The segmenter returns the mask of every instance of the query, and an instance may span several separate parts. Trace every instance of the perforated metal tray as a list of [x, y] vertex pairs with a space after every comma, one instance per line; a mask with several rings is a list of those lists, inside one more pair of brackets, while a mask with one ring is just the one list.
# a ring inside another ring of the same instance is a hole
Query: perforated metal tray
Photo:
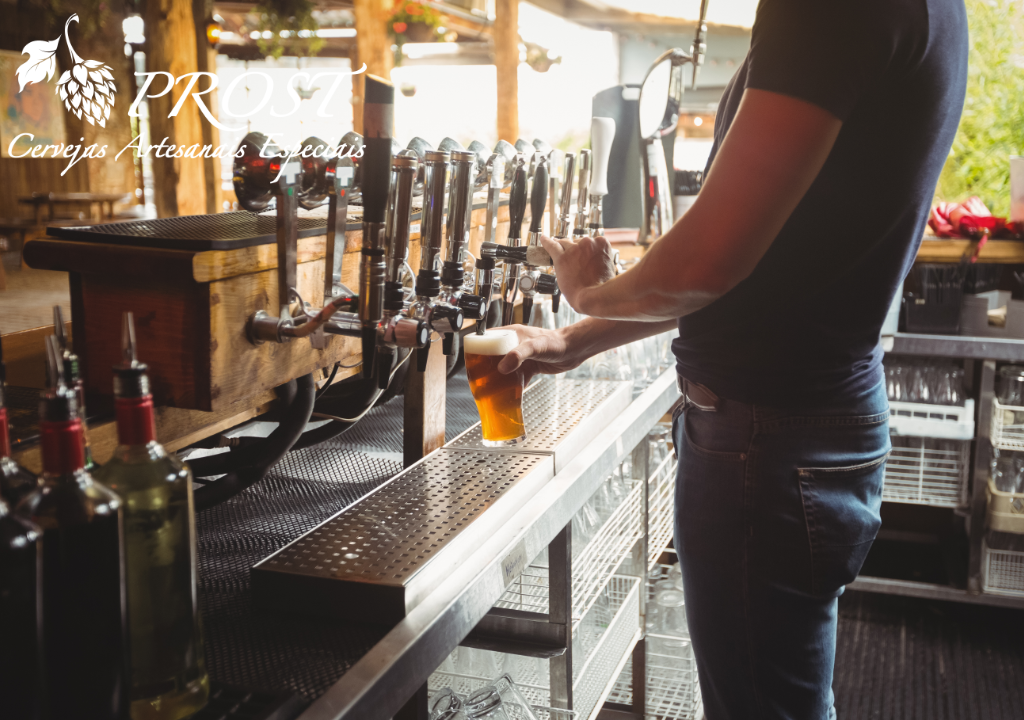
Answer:
[[514, 453], [540, 453], [554, 456], [555, 473], [561, 471], [594, 436], [610, 424], [632, 402], [632, 382], [573, 380], [548, 376], [534, 383], [524, 391], [523, 408], [527, 439], [523, 444], [512, 448], [488, 448], [483, 445], [480, 423], [476, 424], [446, 445], [450, 449], [460, 451]]
[[251, 579], [254, 598], [260, 606], [342, 618], [391, 623], [399, 621], [413, 608], [485, 538], [492, 528], [504, 522], [555, 474], [551, 456], [536, 454], [505, 454], [441, 449], [421, 460], [367, 496], [253, 567]]

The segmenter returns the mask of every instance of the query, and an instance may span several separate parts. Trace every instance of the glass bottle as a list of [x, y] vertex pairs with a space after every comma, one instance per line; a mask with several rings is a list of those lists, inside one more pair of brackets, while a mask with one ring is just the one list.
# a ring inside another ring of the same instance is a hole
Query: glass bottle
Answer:
[[8, 505], [0, 497], [0, 639], [0, 688], [4, 717], [33, 719], [38, 717], [41, 694], [38, 684], [38, 666], [36, 604], [39, 593], [41, 555], [38, 550], [41, 531], [28, 521], [11, 512]]
[[124, 363], [115, 368], [114, 392], [119, 444], [109, 462], [98, 473], [100, 479], [124, 500], [128, 612], [131, 653], [131, 712], [133, 720], [177, 720], [195, 713], [207, 703], [210, 682], [205, 668], [197, 595], [197, 572], [194, 509], [190, 470], [156, 441], [153, 399], [150, 393], [146, 365], [137, 362], [131, 313], [125, 313], [122, 331]]
[[78, 406], [78, 412], [82, 425], [85, 459], [85, 469], [91, 473], [95, 472], [97, 467], [92, 455], [87, 424], [84, 383], [81, 374], [81, 364], [78, 356], [70, 349], [65, 329], [61, 305], [55, 305], [53, 309], [54, 323], [54, 333], [59, 345], [63, 367], [63, 372], [66, 385], [71, 391], [75, 393]]
[[13, 509], [24, 497], [37, 488], [37, 479], [32, 473], [18, 465], [11, 456], [8, 415], [5, 403], [5, 389], [4, 384], [5, 370], [2, 358], [2, 346], [0, 346], [0, 498], [6, 501], [9, 508]]
[[75, 393], [64, 384], [62, 359], [56, 337], [47, 337], [48, 390], [42, 398], [40, 431], [44, 469], [39, 487], [22, 501], [16, 510], [42, 529], [41, 636], [41, 670], [46, 702], [45, 716], [51, 720], [86, 718], [93, 720], [122, 720], [128, 717], [127, 682], [128, 653], [124, 595], [123, 523], [121, 498], [94, 480], [85, 469], [84, 441]]

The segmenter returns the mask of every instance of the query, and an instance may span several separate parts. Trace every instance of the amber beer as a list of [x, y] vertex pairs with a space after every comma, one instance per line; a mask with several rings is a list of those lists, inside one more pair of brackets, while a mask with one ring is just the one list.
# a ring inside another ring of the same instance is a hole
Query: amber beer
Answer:
[[470, 334], [464, 338], [465, 361], [471, 390], [481, 416], [483, 443], [488, 446], [495, 447], [513, 446], [525, 440], [526, 436], [522, 411], [523, 375], [517, 372], [506, 375], [499, 372], [497, 368], [503, 357], [518, 345], [518, 338], [514, 330], [498, 328], [487, 330], [484, 335]]

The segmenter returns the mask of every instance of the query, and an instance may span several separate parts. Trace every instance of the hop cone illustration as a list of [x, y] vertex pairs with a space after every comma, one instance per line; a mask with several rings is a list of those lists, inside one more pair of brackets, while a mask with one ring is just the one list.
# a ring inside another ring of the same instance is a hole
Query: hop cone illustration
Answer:
[[57, 91], [67, 110], [74, 113], [80, 120], [85, 114], [85, 119], [91, 124], [104, 127], [115, 101], [114, 94], [116, 90], [110, 67], [98, 61], [92, 60], [84, 60], [73, 48], [67, 31], [72, 21], [79, 22], [78, 14], [74, 14], [66, 21], [64, 35], [74, 66], [62, 74], [58, 82]]

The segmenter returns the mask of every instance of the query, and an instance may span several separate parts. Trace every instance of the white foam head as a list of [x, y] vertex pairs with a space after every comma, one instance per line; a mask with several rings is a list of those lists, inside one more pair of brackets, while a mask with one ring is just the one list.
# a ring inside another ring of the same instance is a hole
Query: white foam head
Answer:
[[518, 336], [514, 330], [502, 328], [487, 329], [484, 335], [479, 335], [475, 333], [468, 333], [463, 340], [465, 353], [480, 355], [504, 356], [519, 344]]

